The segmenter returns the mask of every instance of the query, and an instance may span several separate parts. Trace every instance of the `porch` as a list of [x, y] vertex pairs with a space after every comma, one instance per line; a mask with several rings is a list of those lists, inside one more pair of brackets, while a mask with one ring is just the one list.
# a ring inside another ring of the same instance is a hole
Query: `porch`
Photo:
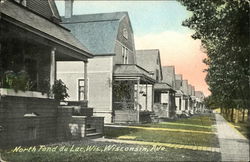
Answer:
[[[148, 98], [148, 94], [147, 87], [149, 85], [153, 87], [155, 81], [152, 77], [151, 79], [149, 72], [135, 64], [118, 64], [120, 65], [115, 65], [113, 77], [114, 82], [113, 83], [113, 122], [116, 123], [124, 123], [145, 122], [145, 120], [150, 120], [144, 115], [149, 116], [150, 114], [148, 113], [144, 113], [147, 111], [148, 101], [147, 103]], [[145, 99], [144, 110], [142, 106], [142, 105], [139, 101], [139, 95], [143, 93], [144, 95]], [[146, 87], [145, 91], [142, 91], [142, 86]], [[152, 97], [151, 95], [152, 99], [153, 101], [153, 95]]]
[[[92, 56], [85, 47], [80, 44], [70, 33], [68, 30], [56, 24], [17, 4], [10, 1], [5, 1], [1, 3], [0, 18], [0, 97], [0, 125], [2, 129], [0, 131], [0, 146], [22, 145], [39, 144], [51, 142], [61, 139], [66, 140], [73, 136], [71, 131], [69, 135], [67, 130], [71, 130], [69, 126], [62, 132], [57, 131], [59, 125], [66, 122], [76, 122], [68, 115], [73, 113], [61, 113], [59, 109], [59, 100], [54, 100], [55, 96], [51, 92], [56, 80], [56, 61], [82, 61], [87, 65], [87, 59]], [[87, 73], [84, 74], [85, 78]]]
[[82, 61], [87, 65], [87, 59], [92, 56], [85, 47], [80, 44], [70, 33], [68, 30], [56, 24], [51, 22], [36, 14], [11, 2], [7, 1], [0, 5], [1, 6], [0, 43], [0, 85], [1, 88], [13, 89], [16, 91], [34, 91], [49, 95], [51, 89], [56, 79], [56, 61]]
[[167, 83], [156, 83], [154, 87], [155, 98], [154, 101], [154, 111], [157, 116], [163, 120], [165, 120], [168, 118], [174, 118], [174, 117], [176, 113], [175, 95], [175, 93], [176, 91], [171, 88]]

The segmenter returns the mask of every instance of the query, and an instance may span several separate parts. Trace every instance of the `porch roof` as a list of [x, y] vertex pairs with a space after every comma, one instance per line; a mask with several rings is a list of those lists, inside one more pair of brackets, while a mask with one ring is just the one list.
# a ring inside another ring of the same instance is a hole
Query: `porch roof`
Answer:
[[176, 96], [184, 96], [184, 94], [182, 90], [176, 90]]
[[166, 91], [171, 91], [176, 92], [169, 84], [165, 83], [156, 83], [155, 85], [154, 83], [154, 88], [155, 90]]
[[195, 96], [191, 96], [191, 98], [194, 102], [196, 99], [196, 97]]
[[75, 38], [70, 32], [69, 30], [59, 25], [54, 23], [24, 7], [9, 1], [4, 1], [4, 3], [1, 3], [1, 11], [0, 9], [1, 18], [6, 21], [31, 32], [46, 39], [51, 41], [72, 51], [71, 56], [77, 58], [81, 60], [85, 60], [87, 58], [93, 57], [92, 55], [86, 47], [80, 43], [80, 41]]
[[157, 81], [150, 76], [149, 72], [139, 66], [135, 64], [116, 64], [114, 68], [114, 73], [113, 75], [115, 80], [135, 80], [139, 79], [144, 83], [154, 84]]

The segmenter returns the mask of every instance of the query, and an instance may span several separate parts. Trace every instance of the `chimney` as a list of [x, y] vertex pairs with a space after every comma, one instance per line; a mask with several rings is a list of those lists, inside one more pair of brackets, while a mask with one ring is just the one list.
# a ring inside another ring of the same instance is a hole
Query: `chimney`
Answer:
[[71, 18], [73, 14], [73, 1], [75, 0], [65, 0], [65, 18]]

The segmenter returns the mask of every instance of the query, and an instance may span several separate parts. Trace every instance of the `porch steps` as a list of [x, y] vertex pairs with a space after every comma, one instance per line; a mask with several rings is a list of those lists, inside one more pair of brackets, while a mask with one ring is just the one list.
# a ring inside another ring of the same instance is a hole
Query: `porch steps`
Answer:
[[87, 128], [86, 130], [86, 134], [96, 133], [96, 129], [94, 128]]
[[96, 132], [96, 128], [86, 128], [86, 136], [84, 137], [92, 139], [103, 137], [102, 133], [100, 133]]
[[150, 115], [151, 121], [154, 123], [158, 123], [159, 122], [159, 118], [158, 115], [157, 115], [153, 112], [151, 112]]
[[100, 133], [87, 133], [86, 136], [86, 138], [91, 139], [100, 138], [104, 136]]

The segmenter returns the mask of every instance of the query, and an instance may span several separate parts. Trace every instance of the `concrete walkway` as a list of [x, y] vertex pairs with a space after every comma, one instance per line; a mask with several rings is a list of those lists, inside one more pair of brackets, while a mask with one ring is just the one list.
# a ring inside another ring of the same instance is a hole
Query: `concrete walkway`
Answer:
[[221, 153], [222, 159], [222, 161], [238, 161], [236, 162], [245, 161], [249, 161], [249, 140], [247, 139], [242, 135], [234, 128], [220, 115], [219, 114], [215, 114], [216, 116], [216, 127], [218, 132], [218, 136], [219, 140]]

